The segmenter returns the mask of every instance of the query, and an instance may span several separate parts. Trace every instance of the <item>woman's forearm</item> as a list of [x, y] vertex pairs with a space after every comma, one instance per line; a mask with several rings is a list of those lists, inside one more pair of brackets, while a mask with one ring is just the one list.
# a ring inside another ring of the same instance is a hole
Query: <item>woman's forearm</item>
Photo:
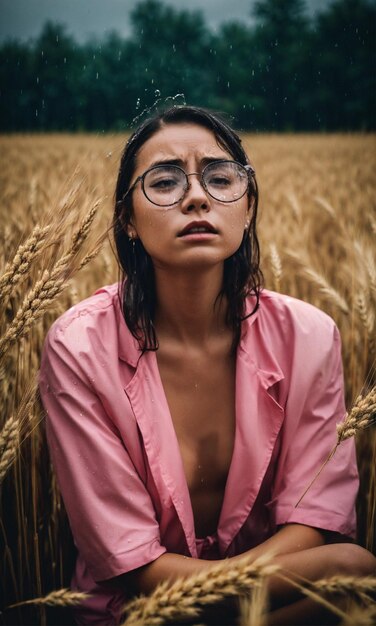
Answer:
[[[161, 582], [167, 580], [173, 581], [181, 577], [187, 577], [214, 566], [218, 563], [217, 561], [198, 559], [170, 553], [165, 553], [154, 561], [138, 569], [127, 575], [132, 581], [133, 586], [140, 592], [148, 594]], [[325, 542], [322, 533], [313, 528], [296, 524], [292, 524], [284, 527], [272, 537], [258, 546], [242, 554], [227, 559], [229, 563], [242, 559], [248, 554], [251, 561], [270, 551], [275, 556], [297, 552], [321, 545]]]

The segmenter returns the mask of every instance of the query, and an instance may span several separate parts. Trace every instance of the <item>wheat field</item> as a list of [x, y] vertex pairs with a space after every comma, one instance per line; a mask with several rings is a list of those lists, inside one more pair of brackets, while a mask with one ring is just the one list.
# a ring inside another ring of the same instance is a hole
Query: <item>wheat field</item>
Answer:
[[[19, 135], [1, 137], [0, 272], [0, 388], [1, 413], [0, 456], [1, 506], [1, 578], [4, 582], [0, 624], [67, 624], [67, 605], [80, 601], [67, 590], [75, 554], [63, 507], [50, 466], [45, 440], [43, 414], [36, 393], [36, 379], [43, 339], [53, 320], [76, 302], [92, 294], [99, 286], [117, 281], [118, 271], [112, 251], [110, 230], [115, 182], [120, 156], [126, 137], [119, 135]], [[368, 393], [375, 384], [376, 238], [376, 136], [370, 135], [246, 135], [242, 138], [255, 170], [260, 190], [260, 216], [258, 230], [261, 243], [261, 262], [266, 287], [306, 300], [330, 314], [338, 325], [342, 336], [347, 405], [349, 410], [358, 395]], [[358, 501], [358, 542], [375, 552], [376, 484], [376, 436], [374, 427], [375, 399], [364, 425], [371, 428], [353, 428], [349, 436], [356, 436], [361, 485]], [[251, 626], [257, 613], [261, 625], [260, 598], [265, 596], [261, 583], [242, 608], [242, 625]], [[371, 620], [367, 593], [363, 589], [360, 602], [352, 605], [352, 612]], [[309, 591], [320, 597], [325, 586]], [[358, 583], [345, 582], [346, 593]], [[143, 623], [136, 605], [137, 624]]]

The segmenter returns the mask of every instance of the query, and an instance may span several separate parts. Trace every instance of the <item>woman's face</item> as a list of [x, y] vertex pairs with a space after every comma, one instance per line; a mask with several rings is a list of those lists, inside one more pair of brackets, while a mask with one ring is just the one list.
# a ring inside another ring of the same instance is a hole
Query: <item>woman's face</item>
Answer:
[[[155, 205], [145, 197], [140, 181], [132, 192], [133, 213], [128, 232], [129, 236], [140, 238], [146, 250], [152, 258], [155, 268], [184, 268], [203, 267], [221, 263], [238, 249], [250, 220], [249, 199], [247, 194], [238, 200], [230, 203], [223, 203], [212, 198], [202, 187], [198, 175], [189, 176], [189, 188], [181, 201], [171, 207], [164, 208]], [[202, 126], [192, 123], [167, 125], [158, 131], [141, 147], [137, 156], [136, 167], [131, 184], [150, 167], [163, 163], [179, 165], [188, 174], [195, 172], [201, 173], [209, 159], [234, 159], [231, 155], [219, 146], [213, 133]]]

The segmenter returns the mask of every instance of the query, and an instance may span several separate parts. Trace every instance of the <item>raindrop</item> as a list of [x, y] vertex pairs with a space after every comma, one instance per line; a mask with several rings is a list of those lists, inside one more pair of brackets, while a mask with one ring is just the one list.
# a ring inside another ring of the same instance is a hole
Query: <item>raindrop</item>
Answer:
[[118, 56], [118, 61], [120, 61], [122, 53], [123, 52], [119, 51]]
[[38, 116], [38, 111], [36, 108], [35, 115], [37, 118]]
[[138, 110], [140, 106], [140, 98], [138, 98], [136, 104], [136, 110]]
[[230, 87], [230, 83], [228, 80], [227, 85], [228, 89]]
[[176, 48], [175, 44], [172, 45], [173, 50], [174, 54], [176, 52]]
[[64, 57], [64, 63], [65, 65], [67, 60], [66, 57]]
[[59, 41], [59, 37], [60, 36], [56, 35], [56, 40], [57, 44]]
[[159, 97], [161, 94], [160, 90], [158, 89], [156, 89], [155, 92], [155, 97]]
[[39, 77], [36, 78], [36, 83], [39, 84]]
[[96, 79], [97, 81], [99, 77], [99, 73], [97, 71], [96, 75]]

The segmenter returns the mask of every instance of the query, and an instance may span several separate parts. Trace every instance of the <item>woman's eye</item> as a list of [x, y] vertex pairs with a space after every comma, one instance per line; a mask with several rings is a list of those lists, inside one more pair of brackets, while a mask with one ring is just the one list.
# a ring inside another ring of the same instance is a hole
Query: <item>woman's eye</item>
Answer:
[[178, 183], [175, 179], [171, 178], [164, 178], [159, 180], [152, 182], [150, 186], [155, 189], [167, 189], [175, 187]]
[[209, 179], [208, 183], [209, 185], [222, 186], [227, 186], [231, 185], [231, 179], [227, 177], [223, 176], [213, 176]]

